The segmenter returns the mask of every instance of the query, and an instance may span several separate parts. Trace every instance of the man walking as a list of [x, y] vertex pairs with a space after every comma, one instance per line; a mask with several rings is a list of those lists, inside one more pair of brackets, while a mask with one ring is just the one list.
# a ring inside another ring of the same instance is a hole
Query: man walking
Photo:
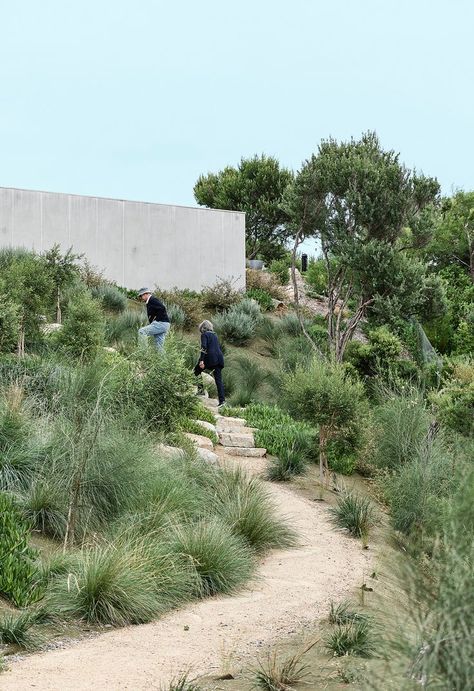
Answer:
[[158, 298], [154, 296], [149, 288], [141, 288], [138, 292], [139, 296], [146, 305], [147, 313], [149, 324], [143, 327], [138, 330], [139, 337], [139, 341], [145, 345], [148, 336], [153, 336], [157, 349], [162, 350], [164, 341], [170, 327], [170, 321], [166, 311], [166, 307]]

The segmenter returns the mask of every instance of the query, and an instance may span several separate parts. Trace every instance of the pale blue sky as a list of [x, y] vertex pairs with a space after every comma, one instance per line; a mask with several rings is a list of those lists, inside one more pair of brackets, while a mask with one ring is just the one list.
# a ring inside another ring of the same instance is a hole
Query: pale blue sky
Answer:
[[154, 0], [41, 0], [1, 1], [0, 6], [0, 186], [7, 186], [161, 202], [194, 205], [192, 187], [199, 174], [237, 164], [241, 157], [266, 152], [295, 170], [316, 148], [321, 138], [359, 136], [363, 130], [376, 129], [385, 148], [396, 148], [405, 164], [438, 177], [446, 194], [454, 188], [474, 189], [474, 72], [473, 49], [474, 3], [470, 0], [234, 0], [168, 1]]

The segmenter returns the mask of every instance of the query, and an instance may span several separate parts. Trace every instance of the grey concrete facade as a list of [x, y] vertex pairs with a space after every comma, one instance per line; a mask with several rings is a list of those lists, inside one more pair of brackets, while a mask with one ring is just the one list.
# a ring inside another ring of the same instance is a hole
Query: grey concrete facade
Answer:
[[219, 277], [235, 279], [236, 287], [245, 288], [245, 213], [178, 206], [6, 188], [0, 188], [0, 246], [24, 247], [42, 253], [58, 243], [65, 252], [71, 246], [75, 253], [83, 254], [91, 264], [103, 272], [105, 277], [131, 289], [146, 285], [168, 288], [176, 287], [200, 290], [203, 286], [214, 284]]

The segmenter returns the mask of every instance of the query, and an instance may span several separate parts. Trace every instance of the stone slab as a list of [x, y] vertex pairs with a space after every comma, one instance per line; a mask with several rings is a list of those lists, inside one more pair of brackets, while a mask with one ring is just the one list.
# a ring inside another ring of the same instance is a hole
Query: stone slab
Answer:
[[207, 421], [199, 420], [195, 420], [195, 422], [202, 426], [204, 428], [217, 434], [216, 426], [211, 423]]
[[199, 457], [206, 462], [214, 465], [218, 465], [218, 456], [214, 452], [207, 448], [198, 447], [196, 450]]
[[156, 453], [160, 456], [164, 458], [182, 458], [185, 452], [180, 448], [167, 445], [163, 444], [158, 444], [155, 448]]
[[227, 447], [228, 451], [227, 452], [231, 455], [247, 457], [256, 458], [261, 458], [266, 456], [267, 450], [264, 448], [259, 448], [231, 447]]
[[193, 442], [195, 446], [202, 448], [208, 448], [209, 450], [213, 450], [213, 444], [211, 440], [207, 437], [187, 432], [185, 436]]
[[219, 437], [220, 443], [225, 447], [242, 447], [249, 448], [254, 447], [254, 438], [253, 434], [243, 434], [232, 432], [220, 432]]

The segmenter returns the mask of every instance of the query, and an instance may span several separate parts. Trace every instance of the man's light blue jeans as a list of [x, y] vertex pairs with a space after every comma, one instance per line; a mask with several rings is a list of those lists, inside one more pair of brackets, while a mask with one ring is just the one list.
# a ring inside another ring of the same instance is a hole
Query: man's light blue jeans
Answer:
[[146, 345], [148, 336], [152, 336], [155, 342], [156, 348], [160, 350], [163, 348], [164, 341], [170, 327], [170, 322], [160, 322], [154, 321], [148, 325], [143, 327], [138, 330], [140, 345]]

